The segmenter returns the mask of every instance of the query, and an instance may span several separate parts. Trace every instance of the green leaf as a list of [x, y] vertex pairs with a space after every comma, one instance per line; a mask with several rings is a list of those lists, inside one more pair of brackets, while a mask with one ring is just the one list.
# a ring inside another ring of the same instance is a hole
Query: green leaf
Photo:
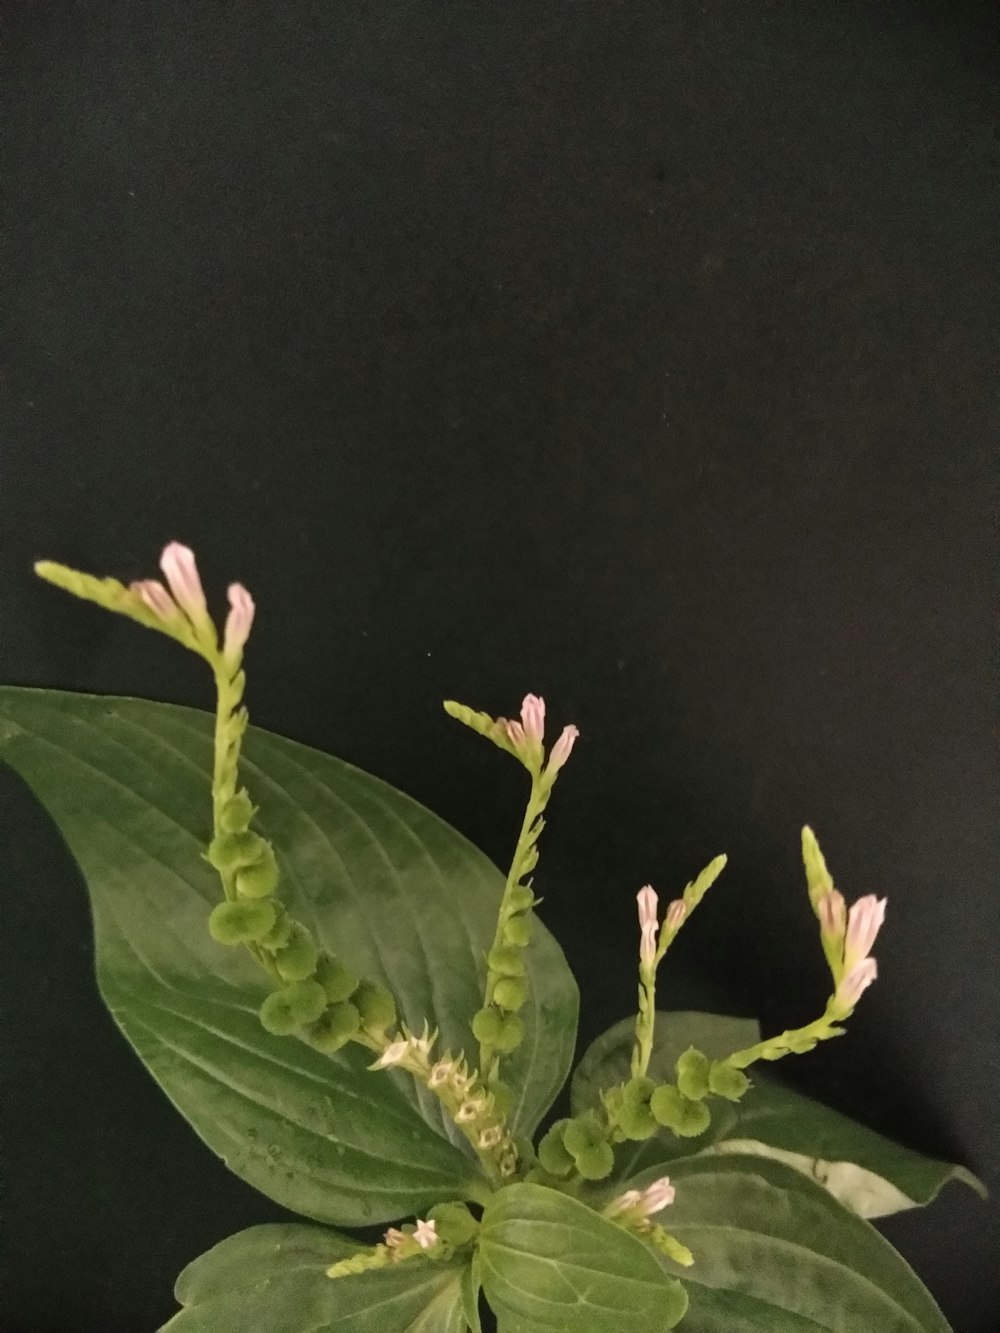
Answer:
[[517, 1184], [501, 1190], [488, 1204], [481, 1223], [480, 1248], [483, 1287], [503, 1329], [534, 1329], [572, 1333], [621, 1333], [621, 1329], [640, 1328], [649, 1333], [675, 1328], [688, 1305], [683, 1286], [665, 1273], [659, 1259], [645, 1243], [583, 1204], [556, 1191], [533, 1184]]
[[466, 1326], [461, 1303], [462, 1268], [457, 1264], [415, 1260], [389, 1268], [333, 1279], [325, 1275], [331, 1263], [362, 1248], [335, 1233], [311, 1226], [281, 1224], [257, 1226], [228, 1238], [184, 1268], [175, 1286], [176, 1299], [184, 1308], [162, 1327], [161, 1333], [247, 1333], [251, 1329], [269, 1333], [462, 1333]]
[[[684, 1333], [731, 1333], [735, 1330], [827, 1330], [831, 1333], [948, 1333], [948, 1326], [935, 1302], [900, 1255], [865, 1221], [835, 1201], [827, 1191], [780, 1163], [759, 1158], [709, 1155], [673, 1163], [670, 1174], [676, 1190], [675, 1201], [659, 1221], [694, 1253], [694, 1266], [682, 1270], [664, 1258], [665, 1268], [682, 1273], [692, 1302]], [[652, 1170], [633, 1183], [638, 1188], [656, 1176]]]
[[966, 1168], [930, 1158], [899, 1145], [846, 1116], [800, 1094], [753, 1075], [753, 1085], [738, 1108], [736, 1122], [713, 1147], [712, 1151], [754, 1153], [775, 1158], [817, 1180], [836, 1198], [865, 1218], [880, 1217], [931, 1202], [950, 1179], [963, 1182], [985, 1199], [986, 1187]]
[[478, 1243], [471, 1255], [470, 1260], [463, 1270], [461, 1278], [461, 1296], [463, 1312], [467, 1328], [473, 1333], [483, 1333], [479, 1309], [479, 1297], [481, 1289], [480, 1258]]
[[[172, 1101], [236, 1173], [283, 1205], [321, 1221], [347, 1225], [389, 1220], [421, 1211], [441, 1198], [474, 1197], [483, 1190], [478, 1165], [437, 1101], [402, 1073], [369, 1073], [370, 1056], [355, 1046], [325, 1057], [296, 1038], [269, 1035], [256, 1017], [270, 984], [247, 952], [213, 942], [206, 928], [209, 911], [221, 896], [216, 875], [200, 857], [210, 835], [211, 717], [200, 712], [136, 700], [0, 687], [0, 755], [22, 775], [53, 817], [85, 874], [94, 916], [99, 987], [115, 1019]], [[470, 1048], [468, 1019], [478, 1006], [504, 878], [482, 854], [430, 812], [371, 776], [303, 746], [252, 728], [247, 737], [244, 778], [260, 810], [256, 826], [275, 844], [282, 872], [281, 895], [321, 942], [362, 974], [392, 987], [408, 1024], [439, 1024], [444, 1045]], [[527, 1039], [504, 1071], [515, 1092], [513, 1117], [517, 1133], [530, 1133], [560, 1088], [573, 1054], [578, 995], [560, 948], [541, 927], [526, 951], [532, 994], [522, 1013]]]

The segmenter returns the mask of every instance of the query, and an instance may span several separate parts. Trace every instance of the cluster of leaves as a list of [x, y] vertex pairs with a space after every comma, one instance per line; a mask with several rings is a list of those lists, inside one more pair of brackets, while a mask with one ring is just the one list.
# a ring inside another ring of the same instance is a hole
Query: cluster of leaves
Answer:
[[[215, 1246], [181, 1274], [171, 1333], [272, 1333], [479, 1330], [481, 1287], [504, 1333], [618, 1333], [619, 1328], [782, 1331], [874, 1329], [942, 1333], [948, 1326], [918, 1279], [864, 1218], [929, 1201], [950, 1177], [979, 1186], [963, 1169], [921, 1158], [766, 1079], [747, 1089], [728, 1077], [726, 1056], [760, 1039], [756, 1023], [704, 1015], [659, 1015], [649, 1068], [639, 1077], [630, 1070], [634, 1019], [618, 1024], [589, 1048], [572, 1079], [570, 1115], [540, 1141], [538, 1176], [497, 1187], [437, 1097], [403, 1072], [371, 1073], [370, 1056], [356, 1041], [329, 1052], [311, 1029], [330, 1009], [351, 1004], [364, 1024], [354, 972], [395, 995], [401, 1021], [414, 1030], [430, 1015], [449, 1049], [468, 1048], [468, 1020], [482, 1002], [504, 882], [497, 870], [459, 835], [402, 794], [334, 759], [252, 728], [247, 732], [244, 773], [259, 802], [259, 837], [279, 851], [281, 894], [266, 851], [234, 868], [233, 906], [269, 906], [246, 940], [270, 951], [271, 977], [249, 951], [220, 947], [238, 913], [218, 912], [218, 878], [200, 855], [211, 835], [203, 798], [213, 767], [212, 720], [199, 712], [132, 700], [0, 689], [0, 752], [43, 801], [82, 868], [92, 900], [101, 993], [142, 1061], [199, 1134], [240, 1176], [312, 1224], [255, 1227]], [[539, 922], [516, 941], [526, 992], [516, 1010], [523, 1040], [504, 1060], [511, 1130], [528, 1145], [569, 1074], [576, 1038], [577, 986], [554, 939]], [[394, 1222], [417, 1215], [435, 1218], [444, 1243], [430, 1262], [420, 1257], [332, 1280], [326, 1272], [364, 1251], [333, 1228]], [[695, 1258], [686, 1269], [604, 1215], [609, 1201], [668, 1172], [676, 1188], [669, 1229]], [[286, 990], [306, 982], [321, 988], [301, 1011]], [[283, 1037], [285, 1007], [304, 1022], [303, 1039]], [[560, 1187], [568, 1160], [583, 1179], [572, 1195]], [[248, 804], [226, 816], [238, 838]]]

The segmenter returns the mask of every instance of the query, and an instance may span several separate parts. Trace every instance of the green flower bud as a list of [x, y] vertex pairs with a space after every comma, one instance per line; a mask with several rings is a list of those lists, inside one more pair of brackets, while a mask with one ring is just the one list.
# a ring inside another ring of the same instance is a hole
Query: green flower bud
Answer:
[[517, 1011], [523, 1006], [527, 998], [527, 985], [524, 979], [515, 977], [504, 977], [496, 983], [493, 993], [493, 1000], [500, 1008], [509, 1011]]
[[623, 1136], [627, 1139], [640, 1142], [649, 1138], [657, 1131], [658, 1125], [648, 1105], [623, 1103], [617, 1114], [618, 1126]]
[[287, 944], [275, 953], [274, 960], [277, 971], [283, 980], [290, 982], [304, 980], [312, 976], [318, 960], [318, 948], [310, 931], [302, 924], [294, 921]]
[[259, 942], [262, 947], [270, 951], [274, 951], [282, 948], [289, 942], [294, 924], [292, 919], [281, 904], [276, 901], [272, 900], [272, 904], [276, 910], [276, 918], [274, 926]]
[[703, 1100], [709, 1093], [709, 1060], [704, 1054], [693, 1047], [689, 1047], [678, 1059], [676, 1063], [677, 1085], [683, 1095], [691, 1100]]
[[360, 1015], [357, 1009], [352, 1003], [345, 1001], [329, 1007], [308, 1030], [308, 1037], [312, 1045], [325, 1054], [333, 1054], [349, 1042], [358, 1033], [360, 1026]]
[[242, 790], [226, 802], [221, 811], [219, 820], [222, 830], [226, 833], [239, 833], [247, 830], [254, 813], [254, 808], [246, 790]]
[[632, 1107], [648, 1107], [649, 1102], [656, 1085], [653, 1080], [641, 1075], [632, 1078], [625, 1084], [622, 1090], [622, 1098], [624, 1103]]
[[359, 983], [358, 978], [337, 960], [329, 955], [322, 955], [319, 960], [315, 975], [317, 981], [323, 986], [329, 1001], [334, 1004], [349, 999], [357, 988]]
[[260, 1011], [260, 1021], [267, 1030], [276, 1035], [287, 1035], [315, 1021], [323, 1013], [326, 1003], [326, 996], [319, 984], [312, 981], [301, 981], [289, 985], [269, 995], [262, 1004]]
[[507, 1014], [501, 1017], [499, 1029], [492, 1043], [499, 1053], [509, 1053], [518, 1047], [524, 1039], [524, 1024], [515, 1014]]
[[565, 1146], [563, 1138], [564, 1131], [570, 1122], [567, 1118], [554, 1123], [540, 1141], [536, 1152], [540, 1166], [552, 1176], [565, 1177], [574, 1166], [574, 1158]]
[[372, 1032], [380, 1033], [396, 1021], [396, 1006], [394, 998], [384, 986], [371, 981], [361, 981], [352, 994], [351, 1001], [359, 1012], [362, 1026]]
[[479, 1224], [465, 1205], [459, 1202], [446, 1202], [434, 1206], [429, 1210], [428, 1218], [435, 1223], [437, 1233], [441, 1240], [455, 1248], [472, 1240], [478, 1232]]
[[490, 1084], [489, 1090], [493, 1097], [495, 1110], [498, 1115], [505, 1118], [509, 1115], [513, 1104], [513, 1094], [511, 1088], [500, 1080]]
[[678, 1137], [696, 1137], [709, 1128], [711, 1117], [705, 1102], [691, 1100], [684, 1096], [675, 1085], [658, 1086], [650, 1099], [650, 1110], [659, 1124], [669, 1129]]
[[471, 1025], [473, 1033], [479, 1043], [485, 1046], [493, 1046], [500, 1030], [502, 1018], [501, 1014], [496, 1010], [491, 1008], [482, 1008], [472, 1018]]
[[251, 865], [240, 868], [236, 874], [236, 887], [238, 894], [244, 897], [257, 899], [266, 897], [273, 893], [279, 882], [279, 872], [273, 849], [265, 843], [266, 852], [260, 859]]
[[750, 1087], [750, 1079], [741, 1071], [721, 1062], [712, 1064], [709, 1075], [710, 1092], [734, 1102], [738, 1102]]
[[580, 1176], [587, 1180], [599, 1180], [607, 1177], [612, 1171], [614, 1164], [614, 1155], [611, 1146], [606, 1142], [602, 1142], [587, 1149], [576, 1157], [575, 1165]]
[[216, 870], [224, 874], [232, 873], [241, 867], [251, 865], [265, 855], [268, 845], [264, 839], [249, 831], [232, 833], [223, 833], [212, 839], [207, 851], [207, 858]]
[[208, 929], [213, 939], [222, 944], [232, 945], [261, 941], [274, 926], [276, 915], [274, 904], [267, 902], [245, 902], [225, 901], [215, 906], [208, 918]]
[[504, 925], [502, 935], [504, 945], [518, 947], [523, 947], [528, 944], [532, 934], [533, 918], [526, 914], [511, 917]]
[[563, 1138], [566, 1148], [574, 1157], [604, 1141], [604, 1132], [594, 1112], [585, 1112], [584, 1114], [566, 1122], [563, 1133]]
[[501, 975], [517, 977], [523, 975], [525, 971], [525, 962], [519, 949], [508, 946], [500, 946], [490, 950], [487, 960], [490, 970]]
[[511, 909], [516, 912], [522, 912], [532, 907], [536, 901], [532, 888], [522, 885], [517, 885], [511, 891], [508, 897], [508, 903]]

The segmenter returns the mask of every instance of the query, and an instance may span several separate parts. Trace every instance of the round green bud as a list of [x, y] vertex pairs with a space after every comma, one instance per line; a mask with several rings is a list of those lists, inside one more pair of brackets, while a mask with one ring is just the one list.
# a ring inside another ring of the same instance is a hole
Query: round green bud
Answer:
[[509, 1053], [516, 1049], [522, 1042], [524, 1038], [524, 1024], [515, 1014], [506, 1014], [501, 1017], [499, 1029], [492, 1043], [499, 1053]]
[[379, 1033], [396, 1021], [396, 1005], [392, 995], [383, 985], [370, 981], [361, 981], [352, 994], [351, 1002], [358, 1010], [363, 1027], [375, 1033]]
[[513, 1104], [513, 1094], [511, 1088], [506, 1084], [498, 1080], [490, 1085], [489, 1090], [493, 1097], [495, 1110], [497, 1114], [505, 1118], [509, 1115]]
[[207, 859], [220, 873], [229, 874], [244, 866], [251, 865], [265, 855], [268, 845], [264, 839], [249, 831], [231, 833], [223, 833], [212, 839], [207, 851]]
[[612, 1171], [614, 1164], [614, 1155], [611, 1146], [606, 1142], [602, 1142], [587, 1149], [576, 1157], [575, 1162], [576, 1168], [581, 1177], [587, 1180], [598, 1180], [606, 1178]]
[[658, 1123], [680, 1137], [695, 1137], [706, 1131], [710, 1124], [711, 1116], [705, 1102], [688, 1099], [674, 1085], [662, 1085], [655, 1090], [650, 1101], [650, 1109]]
[[256, 899], [268, 897], [277, 887], [279, 879], [279, 872], [273, 849], [266, 844], [266, 852], [259, 860], [248, 866], [241, 867], [236, 873], [236, 888], [239, 896]]
[[315, 975], [318, 982], [323, 986], [329, 1001], [335, 1004], [350, 998], [359, 985], [358, 978], [337, 960], [329, 955], [322, 955], [319, 960]]
[[275, 966], [282, 980], [290, 982], [304, 980], [312, 976], [318, 960], [318, 948], [310, 931], [302, 924], [294, 921], [287, 943], [274, 954]]
[[273, 928], [258, 942], [262, 947], [270, 951], [275, 951], [282, 948], [289, 942], [294, 924], [293, 920], [278, 901], [272, 899], [272, 904], [276, 910], [276, 918]]
[[734, 1102], [739, 1101], [749, 1088], [750, 1081], [743, 1071], [731, 1067], [722, 1062], [712, 1064], [709, 1075], [710, 1092]]
[[525, 973], [525, 962], [519, 949], [508, 946], [500, 946], [490, 950], [487, 959], [489, 967], [493, 972], [506, 976], [518, 977]]
[[508, 904], [512, 911], [523, 912], [531, 908], [535, 902], [535, 898], [532, 888], [522, 885], [517, 885], [511, 891], [508, 897]]
[[565, 1146], [563, 1136], [565, 1128], [571, 1123], [567, 1118], [554, 1123], [540, 1141], [536, 1152], [540, 1166], [552, 1176], [565, 1177], [574, 1166], [574, 1158]]
[[276, 913], [274, 905], [268, 902], [245, 902], [228, 901], [218, 904], [208, 917], [208, 929], [213, 939], [220, 943], [228, 945], [257, 942], [267, 935], [275, 923]]
[[315, 981], [303, 981], [290, 984], [268, 996], [261, 1007], [260, 1018], [262, 1025], [269, 1031], [277, 1035], [286, 1035], [314, 1022], [320, 1017], [326, 1007], [326, 996], [321, 987]]
[[586, 1112], [581, 1116], [571, 1119], [565, 1124], [563, 1136], [566, 1148], [574, 1157], [604, 1141], [604, 1132], [594, 1112]]
[[658, 1123], [647, 1105], [623, 1102], [617, 1117], [618, 1128], [626, 1139], [642, 1142], [649, 1138], [657, 1131]]
[[509, 1011], [518, 1011], [526, 1001], [528, 992], [526, 983], [524, 979], [515, 977], [504, 977], [496, 983], [493, 993], [493, 1000], [500, 1008]]
[[490, 1008], [483, 1008], [476, 1012], [471, 1021], [472, 1032], [481, 1045], [493, 1046], [500, 1030], [501, 1022], [501, 1015], [497, 1010]]
[[676, 1063], [677, 1085], [683, 1095], [692, 1100], [703, 1100], [709, 1093], [709, 1074], [710, 1062], [704, 1054], [693, 1047], [689, 1047], [678, 1059]]
[[254, 813], [254, 808], [246, 790], [242, 790], [227, 801], [221, 810], [219, 820], [222, 830], [227, 833], [237, 833], [245, 831], [248, 827]]
[[465, 1205], [459, 1202], [447, 1202], [433, 1206], [428, 1213], [429, 1220], [433, 1221], [438, 1235], [445, 1243], [455, 1247], [461, 1246], [474, 1238], [479, 1228], [479, 1224]]
[[632, 1078], [625, 1084], [622, 1090], [622, 1102], [634, 1108], [647, 1107], [656, 1086], [654, 1081], [645, 1076], [640, 1075]]
[[308, 1036], [312, 1045], [325, 1054], [333, 1054], [349, 1042], [358, 1033], [360, 1026], [360, 1015], [357, 1009], [352, 1003], [345, 1001], [329, 1007], [309, 1029]]
[[525, 947], [529, 942], [532, 934], [533, 918], [526, 914], [511, 917], [504, 925], [502, 935], [504, 945], [518, 947]]

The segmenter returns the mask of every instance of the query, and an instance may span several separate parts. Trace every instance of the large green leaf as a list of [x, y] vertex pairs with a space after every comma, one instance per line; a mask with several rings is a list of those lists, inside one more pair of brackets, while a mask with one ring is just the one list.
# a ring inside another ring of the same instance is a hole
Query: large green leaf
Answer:
[[481, 1272], [487, 1299], [497, 1313], [501, 1328], [518, 1331], [534, 1329], [567, 1333], [621, 1333], [622, 1328], [641, 1328], [650, 1333], [675, 1328], [688, 1304], [682, 1285], [667, 1276], [654, 1253], [640, 1240], [576, 1200], [540, 1185], [518, 1184], [503, 1189], [489, 1203], [483, 1217], [480, 1238]]
[[[679, 1140], [664, 1132], [641, 1144], [623, 1144], [616, 1154], [615, 1183], [651, 1167], [707, 1151], [750, 1153], [778, 1159], [824, 1185], [832, 1195], [864, 1217], [878, 1217], [930, 1202], [948, 1180], [955, 1179], [970, 1186], [985, 1197], [985, 1187], [968, 1170], [909, 1150], [843, 1115], [766, 1079], [754, 1068], [752, 1088], [737, 1108], [713, 1098], [711, 1128], [696, 1139]], [[657, 1013], [654, 1047], [648, 1073], [656, 1080], [672, 1080], [676, 1058], [693, 1044], [711, 1058], [721, 1058], [760, 1039], [756, 1021], [694, 1012]], [[629, 1018], [611, 1027], [589, 1047], [572, 1079], [572, 1102], [574, 1114], [598, 1103], [600, 1090], [628, 1078], [635, 1020]]]
[[386, 1269], [333, 1279], [325, 1275], [330, 1264], [360, 1248], [333, 1232], [310, 1226], [282, 1224], [257, 1226], [226, 1239], [182, 1270], [174, 1292], [183, 1309], [162, 1327], [161, 1333], [336, 1333], [464, 1333], [466, 1326], [461, 1300], [462, 1265], [458, 1261], [446, 1264], [417, 1259]]
[[[933, 1299], [900, 1255], [866, 1222], [798, 1172], [778, 1162], [751, 1156], [708, 1155], [672, 1163], [669, 1173], [676, 1190], [675, 1202], [658, 1220], [694, 1254], [694, 1265], [683, 1270], [664, 1259], [665, 1267], [684, 1276], [692, 1307], [683, 1327], [698, 1333], [730, 1333], [734, 1330], [826, 1330], [830, 1333], [947, 1333], [949, 1327]], [[656, 1176], [649, 1170], [632, 1183], [639, 1188]]]
[[[255, 1018], [268, 983], [247, 953], [215, 944], [206, 931], [207, 914], [220, 893], [214, 874], [200, 857], [210, 835], [208, 790], [212, 719], [197, 711], [127, 699], [5, 688], [0, 689], [0, 755], [22, 775], [52, 815], [83, 871], [92, 899], [100, 990], [120, 1026], [169, 1097], [232, 1169], [278, 1202], [320, 1221], [349, 1225], [400, 1218], [445, 1197], [474, 1196], [483, 1185], [471, 1153], [432, 1097], [402, 1074], [371, 1073], [359, 1047], [325, 1058], [297, 1039], [269, 1036]], [[444, 1045], [471, 1047], [468, 1019], [478, 1003], [503, 880], [494, 866], [454, 830], [398, 791], [340, 761], [253, 728], [246, 739], [245, 778], [260, 809], [258, 826], [277, 846], [287, 902], [327, 946], [345, 956], [357, 970], [390, 985], [409, 1024], [439, 1024]], [[565, 1080], [574, 1047], [578, 991], [559, 948], [548, 932], [539, 928], [527, 953], [532, 997], [523, 1012], [528, 1036], [508, 1071], [520, 1088], [514, 1116], [517, 1132], [530, 1133]]]

